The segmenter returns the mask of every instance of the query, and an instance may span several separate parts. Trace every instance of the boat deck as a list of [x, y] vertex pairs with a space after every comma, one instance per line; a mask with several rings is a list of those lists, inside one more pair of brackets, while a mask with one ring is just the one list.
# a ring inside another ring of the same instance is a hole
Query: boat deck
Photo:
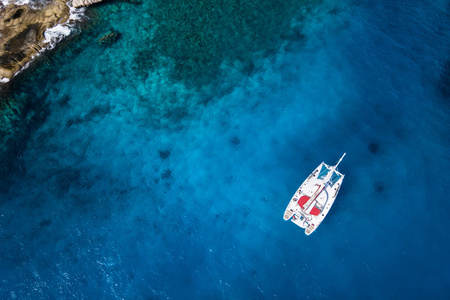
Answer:
[[345, 155], [345, 153], [335, 166], [329, 166], [322, 162], [308, 177], [302, 184], [291, 199], [285, 211], [283, 218], [287, 220], [291, 219], [298, 226], [305, 229], [305, 234], [310, 235], [321, 223], [327, 214], [334, 202], [344, 178], [344, 175], [338, 172], [336, 168], [339, 163]]

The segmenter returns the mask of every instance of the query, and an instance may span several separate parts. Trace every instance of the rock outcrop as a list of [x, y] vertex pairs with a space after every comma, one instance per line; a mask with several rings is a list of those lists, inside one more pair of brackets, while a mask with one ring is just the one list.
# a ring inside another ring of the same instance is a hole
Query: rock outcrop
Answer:
[[65, 0], [53, 0], [34, 10], [27, 5], [21, 5], [9, 4], [0, 8], [0, 82], [8, 81], [32, 59], [32, 57], [46, 47], [48, 42], [45, 38], [44, 32], [48, 29], [64, 23], [68, 20], [70, 14], [70, 10]]
[[102, 0], [73, 0], [72, 5], [75, 8], [86, 6], [87, 6], [104, 1]]

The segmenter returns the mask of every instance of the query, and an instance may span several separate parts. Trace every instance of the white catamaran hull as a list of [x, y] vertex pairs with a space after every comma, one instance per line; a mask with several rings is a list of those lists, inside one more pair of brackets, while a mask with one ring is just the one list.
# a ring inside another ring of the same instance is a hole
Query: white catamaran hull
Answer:
[[284, 220], [290, 220], [300, 227], [305, 229], [305, 234], [310, 235], [321, 223], [328, 213], [334, 202], [344, 179], [344, 175], [335, 170], [345, 155], [345, 153], [335, 166], [330, 166], [322, 162], [309, 176], [302, 184], [293, 196], [286, 209], [284, 215]]

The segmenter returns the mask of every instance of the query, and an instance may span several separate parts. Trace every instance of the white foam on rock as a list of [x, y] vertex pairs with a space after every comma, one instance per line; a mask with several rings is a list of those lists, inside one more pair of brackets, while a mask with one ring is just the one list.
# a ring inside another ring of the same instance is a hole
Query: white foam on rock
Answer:
[[44, 43], [49, 43], [48, 49], [53, 49], [56, 45], [60, 41], [71, 34], [71, 33], [75, 31], [75, 25], [83, 19], [84, 15], [85, 8], [74, 8], [67, 4], [70, 10], [70, 15], [68, 20], [63, 24], [59, 24], [54, 27], [47, 29], [44, 33], [45, 38]]
[[20, 6], [21, 5], [27, 5], [31, 8], [35, 9], [39, 9], [39, 7], [47, 1], [43, 0], [0, 0], [0, 3], [4, 5], [4, 6], [12, 4]]
[[59, 24], [54, 27], [48, 29], [44, 32], [44, 36], [45, 38], [44, 43], [49, 43], [48, 49], [51, 49], [55, 47], [57, 43], [61, 41], [64, 38], [70, 35], [71, 34], [71, 30], [69, 27]]
[[30, 4], [30, 0], [14, 0], [16, 1], [12, 0], [13, 1], [9, 0], [1, 0], [0, 2], [5, 6], [9, 4], [14, 4], [19, 5]]

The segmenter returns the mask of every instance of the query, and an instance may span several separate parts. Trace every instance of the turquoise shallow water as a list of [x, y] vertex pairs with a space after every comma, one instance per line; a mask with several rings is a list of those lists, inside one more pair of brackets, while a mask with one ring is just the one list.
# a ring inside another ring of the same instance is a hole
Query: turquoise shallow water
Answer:
[[[351, 2], [329, 1], [299, 5], [289, 1], [287, 6], [268, 1], [252, 16], [250, 5], [204, 7], [216, 13], [195, 14], [196, 9], [177, 1], [170, 10], [165, 2], [144, 2], [140, 7], [120, 2], [89, 8], [92, 27], [84, 24], [80, 34], [39, 68], [24, 74], [15, 88], [16, 95], [33, 99], [33, 109], [43, 115], [14, 160], [14, 171], [5, 179], [10, 187], [0, 195], [0, 297], [6, 299], [243, 299], [330, 298], [334, 299], [427, 298], [446, 299], [450, 292], [448, 211], [449, 126], [448, 75], [444, 72], [449, 58], [448, 3], [415, 1], [405, 4], [400, 1]], [[320, 162], [334, 163], [344, 151], [348, 153], [339, 168], [346, 176], [340, 195], [324, 223], [309, 238], [292, 223], [283, 221], [282, 214], [295, 189]], [[110, 48], [97, 45], [97, 38], [111, 28], [123, 34]], [[199, 31], [199, 24], [211, 24], [209, 30]]]

